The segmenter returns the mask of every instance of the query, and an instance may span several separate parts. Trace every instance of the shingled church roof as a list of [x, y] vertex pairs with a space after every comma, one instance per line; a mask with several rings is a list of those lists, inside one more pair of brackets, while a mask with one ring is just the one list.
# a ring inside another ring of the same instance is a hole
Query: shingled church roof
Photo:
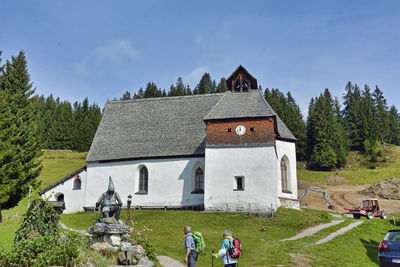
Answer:
[[142, 99], [136, 100], [114, 101], [107, 103], [101, 120], [86, 160], [94, 161], [128, 159], [147, 158], [196, 155], [204, 156], [206, 131], [206, 127], [203, 119], [224, 94], [207, 94], [200, 95]]
[[253, 90], [243, 93], [237, 93], [227, 92], [223, 94], [213, 94], [145, 99], [122, 101], [114, 101], [107, 103], [103, 115], [86, 160], [91, 161], [101, 161], [148, 158], [191, 156], [204, 156], [206, 141], [206, 125], [203, 120], [261, 117], [275, 116], [277, 121], [277, 128], [279, 137], [292, 140], [297, 140], [267, 102], [259, 90]]

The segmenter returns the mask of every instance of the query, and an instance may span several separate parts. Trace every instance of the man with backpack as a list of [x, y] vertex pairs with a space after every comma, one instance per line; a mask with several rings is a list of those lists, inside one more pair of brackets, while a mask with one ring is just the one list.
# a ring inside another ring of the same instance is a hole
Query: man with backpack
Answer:
[[195, 267], [198, 256], [198, 254], [196, 251], [196, 244], [195, 240], [191, 231], [191, 227], [190, 226], [186, 226], [184, 227], [185, 241], [185, 254], [186, 252], [185, 258], [184, 260], [188, 267]]
[[232, 235], [231, 231], [227, 230], [223, 232], [223, 241], [220, 249], [218, 253], [212, 253], [212, 257], [219, 258], [217, 257], [223, 258], [223, 264], [227, 267], [236, 267], [238, 263], [238, 259], [241, 254], [241, 247], [240, 240], [236, 238], [233, 238]]

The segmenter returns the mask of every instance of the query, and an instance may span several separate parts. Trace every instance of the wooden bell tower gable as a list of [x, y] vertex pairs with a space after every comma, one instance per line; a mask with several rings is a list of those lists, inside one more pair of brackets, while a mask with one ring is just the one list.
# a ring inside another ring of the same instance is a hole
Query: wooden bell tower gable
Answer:
[[228, 89], [233, 92], [247, 92], [250, 90], [254, 90], [258, 89], [257, 81], [242, 65], [238, 65], [240, 66], [226, 79]]

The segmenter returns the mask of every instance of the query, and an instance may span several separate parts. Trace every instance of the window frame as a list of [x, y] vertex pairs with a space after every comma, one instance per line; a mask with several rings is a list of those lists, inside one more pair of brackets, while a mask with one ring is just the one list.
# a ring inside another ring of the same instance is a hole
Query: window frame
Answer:
[[290, 185], [289, 169], [289, 165], [288, 160], [285, 159], [285, 155], [284, 157], [282, 157], [280, 162], [281, 180], [281, 189], [282, 193], [292, 194], [290, 188], [291, 183]]
[[[234, 191], [244, 191], [245, 189], [245, 176], [241, 175], [239, 176], [235, 176], [234, 179], [235, 177]], [[239, 189], [239, 180], [241, 180], [241, 186]]]
[[200, 166], [199, 166], [195, 169], [194, 176], [194, 190], [190, 193], [195, 194], [204, 194], [204, 172], [202, 167]]
[[144, 195], [148, 194], [148, 182], [149, 178], [148, 169], [145, 165], [143, 165], [139, 167], [139, 172], [138, 187], [138, 191], [134, 194], [140, 194]]
[[[79, 175], [77, 175], [74, 180], [73, 185], [73, 189], [71, 190], [81, 190], [82, 188], [82, 180]], [[79, 180], [79, 188], [77, 187], [77, 183]]]

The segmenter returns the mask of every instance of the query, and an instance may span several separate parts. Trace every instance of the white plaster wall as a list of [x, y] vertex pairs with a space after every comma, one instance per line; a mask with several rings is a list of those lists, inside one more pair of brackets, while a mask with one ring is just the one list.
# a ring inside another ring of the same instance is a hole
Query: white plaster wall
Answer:
[[56, 201], [57, 197], [60, 193], [64, 194], [65, 209], [63, 213], [70, 213], [83, 211], [83, 206], [86, 186], [87, 176], [87, 172], [84, 170], [78, 174], [81, 179], [81, 190], [74, 190], [73, 185], [76, 175], [63, 183], [56, 186], [48, 191], [41, 196], [47, 198], [52, 201]]
[[[277, 140], [276, 142], [276, 146], [278, 157], [277, 165], [278, 175], [278, 181], [277, 186], [278, 196], [291, 199], [297, 199], [298, 195], [297, 194], [297, 177], [296, 160], [296, 156], [295, 143]], [[282, 192], [281, 173], [280, 162], [283, 156], [286, 156], [289, 162], [288, 171], [290, 183], [288, 180], [289, 185], [289, 189], [291, 192], [291, 194]]]
[[[275, 149], [272, 145], [268, 147], [216, 148], [206, 148], [205, 157], [206, 170], [205, 175], [205, 192], [204, 199], [205, 209], [209, 211], [226, 211], [226, 204], [228, 204], [229, 211], [248, 211], [250, 202], [250, 212], [267, 211], [270, 209], [272, 204], [275, 210], [277, 206], [277, 171], [277, 159]], [[235, 191], [235, 176], [245, 176], [244, 191]]]
[[[87, 192], [84, 206], [89, 207], [93, 207], [101, 194], [107, 190], [109, 177], [112, 177], [116, 190], [119, 194], [125, 207], [126, 205], [128, 194], [133, 196], [132, 206], [184, 206], [203, 205], [204, 194], [190, 194], [194, 189], [194, 173], [196, 168], [200, 166], [204, 169], [204, 158], [181, 158], [179, 159], [162, 159], [148, 160], [126, 161], [107, 163], [88, 163], [87, 168], [88, 175]], [[143, 195], [135, 194], [138, 190], [139, 174], [139, 170], [142, 165], [146, 166], [148, 171], [148, 194]]]

